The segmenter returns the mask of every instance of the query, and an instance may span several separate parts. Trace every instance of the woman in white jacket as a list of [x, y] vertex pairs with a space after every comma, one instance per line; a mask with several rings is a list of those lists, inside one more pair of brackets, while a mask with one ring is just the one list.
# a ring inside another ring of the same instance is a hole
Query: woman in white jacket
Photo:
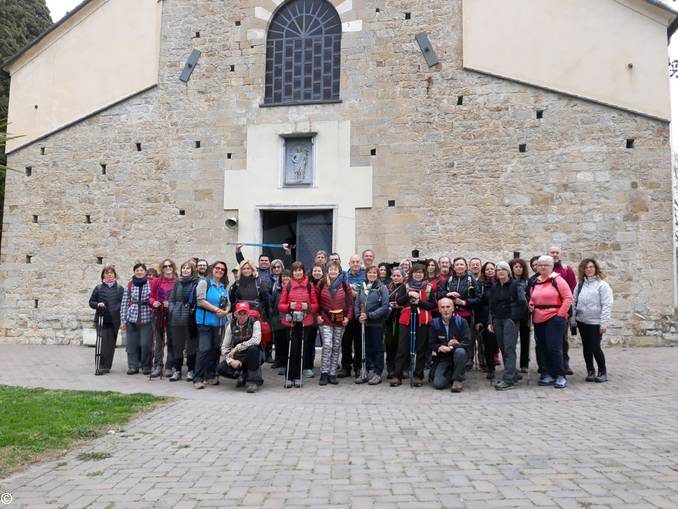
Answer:
[[[575, 289], [571, 325], [576, 325], [580, 333], [583, 347], [583, 353], [587, 369], [586, 381], [602, 383], [608, 381], [605, 360], [601, 345], [602, 336], [606, 331], [610, 321], [613, 299], [613, 293], [611, 287], [606, 281], [597, 261], [592, 258], [586, 258], [579, 264], [578, 273], [578, 283]], [[598, 368], [597, 376], [594, 367], [594, 357]]]

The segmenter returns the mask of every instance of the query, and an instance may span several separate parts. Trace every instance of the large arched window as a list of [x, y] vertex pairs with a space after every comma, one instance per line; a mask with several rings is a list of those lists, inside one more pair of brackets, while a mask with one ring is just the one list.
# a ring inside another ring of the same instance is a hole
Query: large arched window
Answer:
[[279, 8], [275, 13], [268, 28], [264, 105], [277, 105], [324, 102], [335, 102], [339, 101], [341, 37], [342, 29], [340, 17], [331, 3], [325, 0], [290, 0]]

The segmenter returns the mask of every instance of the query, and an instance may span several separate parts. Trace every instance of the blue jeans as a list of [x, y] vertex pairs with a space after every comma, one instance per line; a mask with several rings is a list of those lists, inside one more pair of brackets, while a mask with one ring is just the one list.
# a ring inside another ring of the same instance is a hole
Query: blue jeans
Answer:
[[436, 362], [434, 363], [433, 386], [439, 390], [446, 388], [449, 383], [455, 381], [461, 381], [464, 377], [467, 359], [467, 354], [465, 348], [460, 346], [454, 349], [453, 354], [438, 355]]
[[383, 325], [366, 326], [365, 325], [365, 332], [366, 366], [367, 371], [372, 371], [376, 374], [381, 376], [384, 368], [384, 349], [383, 336], [384, 330]]
[[559, 316], [555, 316], [545, 322], [534, 325], [536, 340], [540, 347], [545, 365], [542, 375], [547, 374], [555, 378], [559, 376], [565, 376], [563, 353], [563, 336], [567, 327], [567, 321], [563, 318]]
[[194, 383], [209, 380], [216, 376], [216, 369], [219, 356], [219, 349], [221, 345], [220, 327], [198, 325], [198, 348], [194, 378]]
[[512, 384], [516, 382], [516, 363], [517, 357], [516, 352], [517, 340], [519, 331], [516, 323], [510, 319], [494, 319], [493, 324], [498, 345], [501, 351], [504, 365], [503, 380], [507, 383]]

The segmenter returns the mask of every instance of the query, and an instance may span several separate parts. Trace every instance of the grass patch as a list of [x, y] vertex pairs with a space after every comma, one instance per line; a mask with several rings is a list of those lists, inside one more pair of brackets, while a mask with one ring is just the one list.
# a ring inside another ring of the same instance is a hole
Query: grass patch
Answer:
[[77, 457], [78, 460], [83, 461], [98, 461], [112, 457], [110, 453], [102, 452], [86, 452], [84, 453], [80, 453]]
[[[52, 455], [62, 453], [79, 441], [95, 438], [104, 434], [111, 428], [125, 423], [142, 411], [150, 409], [166, 399], [147, 394], [123, 394], [111, 392], [101, 392], [33, 389], [0, 385], [0, 473], [0, 479], [25, 465]], [[108, 453], [84, 453], [98, 455]], [[104, 459], [100, 457], [87, 459]]]

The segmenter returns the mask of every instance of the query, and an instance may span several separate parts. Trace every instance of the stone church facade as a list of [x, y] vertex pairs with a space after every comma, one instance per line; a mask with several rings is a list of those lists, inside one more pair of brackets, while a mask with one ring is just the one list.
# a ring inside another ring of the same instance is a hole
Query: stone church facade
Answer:
[[668, 344], [678, 337], [671, 325], [675, 291], [666, 36], [677, 14], [645, 0], [545, 2], [482, 0], [86, 0], [65, 20], [4, 65], [12, 77], [8, 130], [24, 136], [7, 145], [9, 165], [20, 171], [8, 173], [0, 270], [0, 341], [78, 343], [92, 322], [87, 300], [104, 263], [114, 263], [125, 280], [137, 259], [154, 265], [168, 255], [178, 263], [195, 255], [235, 263], [231, 242], [297, 241], [298, 249], [319, 246], [339, 252], [345, 263], [351, 253], [371, 247], [379, 260], [398, 261], [417, 249], [424, 258], [448, 254], [492, 260], [510, 259], [516, 250], [526, 259], [556, 242], [571, 265], [590, 254], [601, 260], [616, 294], [610, 340], [630, 344]]

